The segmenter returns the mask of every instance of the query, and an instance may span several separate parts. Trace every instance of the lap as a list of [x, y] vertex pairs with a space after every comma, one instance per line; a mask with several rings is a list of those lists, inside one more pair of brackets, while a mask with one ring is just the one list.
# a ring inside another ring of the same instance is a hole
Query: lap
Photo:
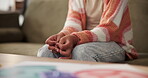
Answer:
[[[117, 43], [113, 42], [90, 42], [92, 43], [87, 43], [79, 45], [78, 45], [73, 49], [72, 54], [72, 59], [79, 60], [88, 61], [107, 62], [116, 62], [123, 61], [125, 59], [125, 55], [124, 51]], [[58, 56], [50, 51], [49, 49], [48, 51], [48, 46], [47, 44], [45, 45], [40, 49], [39, 50], [39, 51], [37, 56], [42, 57], [48, 57], [57, 58]]]
[[94, 61], [98, 61], [109, 62], [113, 62], [124, 61], [125, 57], [125, 53], [124, 51], [117, 43], [113, 42], [92, 42], [90, 43], [82, 44], [75, 47], [73, 51], [73, 59], [83, 60]]

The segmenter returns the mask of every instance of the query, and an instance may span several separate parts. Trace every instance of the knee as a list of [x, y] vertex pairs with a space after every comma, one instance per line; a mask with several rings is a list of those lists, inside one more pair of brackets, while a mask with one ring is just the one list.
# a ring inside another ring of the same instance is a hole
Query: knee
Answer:
[[85, 57], [87, 56], [87, 50], [86, 52], [87, 48], [88, 50], [87, 45], [83, 44], [79, 45], [78, 45], [73, 49], [72, 54], [72, 58], [77, 60], [81, 60]]
[[38, 50], [37, 56], [40, 57], [48, 57], [48, 55], [52, 52], [48, 49], [48, 45], [46, 44]]

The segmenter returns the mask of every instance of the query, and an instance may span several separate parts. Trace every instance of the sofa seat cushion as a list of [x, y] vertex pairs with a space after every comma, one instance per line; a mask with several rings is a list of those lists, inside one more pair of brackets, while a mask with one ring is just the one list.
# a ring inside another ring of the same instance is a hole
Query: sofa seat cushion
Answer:
[[23, 55], [36, 56], [39, 48], [40, 48], [44, 45], [42, 44], [28, 43], [0, 43], [0, 53], [4, 53], [17, 54]]
[[140, 59], [136, 59], [131, 61], [127, 61], [128, 64], [139, 65], [148, 66], [148, 58], [138, 58]]
[[15, 27], [11, 28], [0, 28], [0, 42], [13, 42], [22, 41], [23, 37], [23, 35], [20, 29], [18, 28], [13, 28]]

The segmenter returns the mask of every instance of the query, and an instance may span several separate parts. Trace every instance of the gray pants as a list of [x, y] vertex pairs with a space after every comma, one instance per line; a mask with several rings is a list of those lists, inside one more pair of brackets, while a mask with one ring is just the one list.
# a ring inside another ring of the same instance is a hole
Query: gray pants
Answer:
[[[125, 52], [117, 43], [113, 42], [90, 42], [92, 43], [87, 43], [79, 45], [78, 45], [73, 49], [72, 54], [72, 59], [86, 61], [104, 62], [123, 62], [125, 59]], [[50, 57], [55, 58], [59, 56], [53, 53], [49, 50], [48, 49], [48, 45], [46, 44], [41, 48], [39, 50], [37, 56], [40, 57]]]

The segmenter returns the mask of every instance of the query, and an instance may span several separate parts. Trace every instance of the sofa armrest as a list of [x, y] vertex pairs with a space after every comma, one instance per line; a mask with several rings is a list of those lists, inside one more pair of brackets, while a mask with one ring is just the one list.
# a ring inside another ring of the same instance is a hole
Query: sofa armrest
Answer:
[[148, 53], [144, 52], [146, 53], [138, 53], [140, 59], [141, 58], [148, 58]]
[[23, 35], [20, 28], [19, 24], [19, 20], [18, 16], [19, 18], [19, 13], [15, 12], [0, 12], [0, 42], [15, 42], [22, 41]]
[[148, 66], [148, 53], [138, 53], [139, 57], [140, 58], [132, 60], [126, 61], [124, 62], [126, 63], [135, 65], [139, 65]]
[[17, 27], [18, 29], [19, 25], [19, 20], [18, 16], [19, 18], [19, 13], [17, 12], [0, 12], [0, 28], [4, 27], [2, 28], [11, 27]]

